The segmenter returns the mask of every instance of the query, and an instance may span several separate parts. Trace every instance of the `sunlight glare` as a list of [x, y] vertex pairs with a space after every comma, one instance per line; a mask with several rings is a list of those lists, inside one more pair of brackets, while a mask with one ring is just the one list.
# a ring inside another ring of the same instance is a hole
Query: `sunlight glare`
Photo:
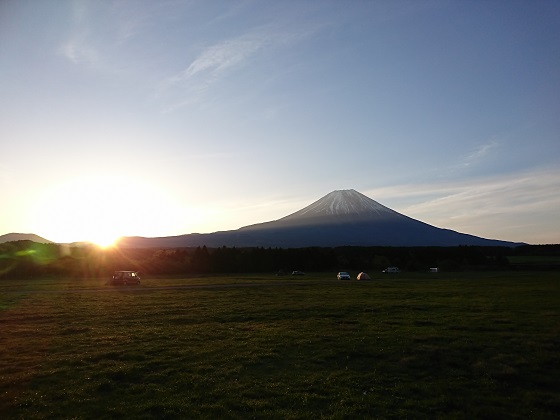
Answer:
[[83, 241], [92, 242], [102, 247], [112, 245], [119, 237], [128, 235], [149, 236], [164, 236], [174, 229], [180, 229], [183, 224], [180, 207], [165, 190], [149, 183], [145, 180], [118, 175], [95, 175], [74, 179], [55, 186], [44, 192], [38, 203], [35, 213], [36, 230], [48, 239], [61, 243]]

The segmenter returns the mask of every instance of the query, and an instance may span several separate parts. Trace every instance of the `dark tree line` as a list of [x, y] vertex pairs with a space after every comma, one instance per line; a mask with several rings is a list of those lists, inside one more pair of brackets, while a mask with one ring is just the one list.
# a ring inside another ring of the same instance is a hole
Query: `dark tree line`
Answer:
[[[389, 266], [396, 266], [405, 271], [426, 271], [431, 267], [437, 267], [442, 271], [532, 269], [560, 269], [560, 260], [560, 245], [536, 246], [522, 246], [517, 248], [464, 246], [456, 247], [347, 247], [327, 248], [317, 247], [288, 249], [274, 248], [238, 248], [234, 247], [208, 248], [204, 247], [167, 249], [121, 249], [117, 248], [101, 249], [95, 246], [70, 247], [56, 244], [41, 244], [28, 241], [18, 241], [0, 244], [0, 278], [63, 277], [108, 277], [114, 270], [138, 270], [143, 275], [155, 276], [233, 273], [290, 273], [295, 270], [306, 271], [380, 271]], [[549, 263], [540, 265], [510, 262], [525, 258], [531, 259], [537, 256], [547, 256]]]

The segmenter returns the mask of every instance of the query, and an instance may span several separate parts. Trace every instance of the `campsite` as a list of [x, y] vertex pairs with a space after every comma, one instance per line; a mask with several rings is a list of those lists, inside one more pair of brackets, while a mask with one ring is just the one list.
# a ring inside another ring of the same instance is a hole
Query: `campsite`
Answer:
[[559, 316], [560, 300], [557, 271], [525, 271], [510, 272], [400, 273], [396, 276], [372, 275], [371, 281], [356, 281], [356, 272], [352, 272], [352, 281], [338, 281], [332, 272], [282, 277], [263, 274], [248, 274], [169, 277], [142, 277], [141, 285], [106, 287], [102, 278], [3, 279], [0, 283], [0, 412], [2, 418], [385, 418], [556, 418], [560, 410]]

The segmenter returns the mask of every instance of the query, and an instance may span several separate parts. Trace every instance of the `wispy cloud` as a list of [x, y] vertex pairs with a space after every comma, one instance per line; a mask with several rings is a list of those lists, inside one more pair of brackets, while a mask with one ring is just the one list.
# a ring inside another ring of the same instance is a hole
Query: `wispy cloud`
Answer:
[[94, 2], [74, 1], [72, 5], [72, 15], [71, 28], [65, 41], [61, 43], [57, 52], [75, 65], [80, 66], [88, 70], [110, 74], [122, 73], [126, 66], [122, 57], [128, 54], [123, 54], [126, 50], [126, 42], [141, 33], [148, 18], [144, 15], [131, 14], [129, 8], [119, 8], [116, 4], [108, 8]]
[[482, 160], [490, 154], [493, 149], [498, 148], [499, 144], [495, 138], [491, 138], [490, 141], [478, 146], [476, 149], [469, 153], [463, 158], [462, 163], [463, 166], [470, 166], [477, 163]]
[[61, 46], [59, 52], [66, 58], [74, 64], [83, 64], [92, 67], [99, 67], [100, 59], [98, 51], [90, 45], [88, 45], [80, 36], [67, 41]]
[[74, 1], [71, 5], [73, 31], [68, 38], [59, 48], [59, 53], [74, 64], [81, 64], [89, 66], [97, 67], [100, 57], [98, 51], [86, 40], [89, 38], [88, 17], [90, 12], [88, 4], [83, 1]]
[[534, 243], [558, 243], [560, 239], [560, 219], [557, 215], [560, 211], [560, 169], [542, 169], [533, 171], [505, 176], [484, 178], [465, 182], [442, 182], [422, 185], [410, 184], [371, 190], [367, 192], [369, 196], [398, 211], [409, 216], [437, 226], [486, 237]]
[[288, 47], [312, 35], [317, 31], [319, 27], [288, 31], [269, 27], [260, 27], [236, 37], [230, 38], [206, 47], [187, 65], [185, 69], [163, 80], [158, 89], [158, 96], [167, 98], [170, 104], [166, 107], [165, 111], [170, 112], [189, 104], [200, 103], [211, 88], [226, 80], [233, 72], [249, 66], [265, 52], [269, 53], [274, 49]]
[[161, 84], [158, 96], [172, 96], [171, 104], [166, 106], [165, 112], [171, 112], [186, 105], [198, 102], [209, 89], [221, 81], [233, 71], [246, 65], [269, 41], [266, 37], [260, 37], [255, 34], [247, 34], [234, 39], [230, 39], [206, 48], [182, 71], [168, 78]]
[[130, 66], [121, 62], [118, 58], [114, 58], [119, 54], [111, 47], [93, 42], [91, 38], [86, 35], [76, 35], [68, 40], [59, 47], [58, 53], [72, 63], [73, 65], [81, 67], [85, 71], [120, 77], [126, 77], [129, 73]]
[[222, 74], [240, 65], [248, 59], [260, 49], [267, 41], [263, 39], [258, 39], [253, 36], [245, 36], [233, 40], [229, 40], [217, 45], [212, 46], [202, 53], [184, 72], [181, 78], [185, 80], [190, 79], [203, 72], [208, 72], [212, 78], [218, 77]]

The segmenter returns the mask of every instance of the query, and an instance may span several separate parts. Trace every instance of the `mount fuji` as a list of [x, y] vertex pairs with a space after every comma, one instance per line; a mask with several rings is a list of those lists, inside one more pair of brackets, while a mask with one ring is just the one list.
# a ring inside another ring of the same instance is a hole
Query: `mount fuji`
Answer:
[[243, 227], [239, 229], [205, 234], [190, 234], [158, 238], [122, 237], [117, 244], [122, 247], [133, 247], [137, 248], [154, 247], [168, 248], [202, 246], [213, 247], [279, 247], [284, 248], [354, 246], [450, 246], [470, 245], [479, 246], [504, 246], [513, 247], [523, 244], [483, 238], [433, 226], [401, 214], [354, 190], [336, 190], [304, 208], [296, 212], [277, 220]]

